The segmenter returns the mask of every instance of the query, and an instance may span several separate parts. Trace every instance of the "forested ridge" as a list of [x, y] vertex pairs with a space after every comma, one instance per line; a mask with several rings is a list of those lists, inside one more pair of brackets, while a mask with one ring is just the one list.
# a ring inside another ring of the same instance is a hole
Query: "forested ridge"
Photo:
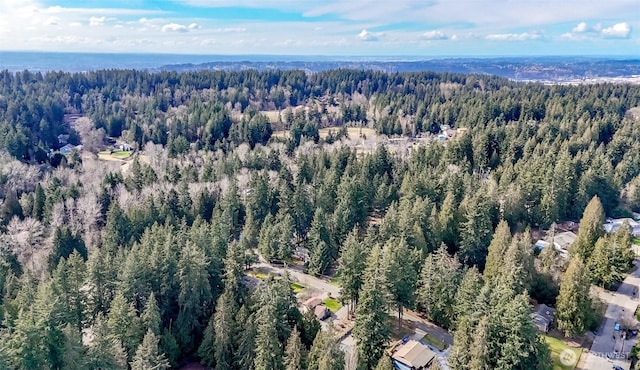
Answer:
[[[222, 370], [371, 369], [391, 366], [383, 355], [403, 308], [412, 308], [455, 335], [449, 365], [454, 369], [551, 369], [550, 354], [530, 319], [531, 300], [557, 307], [558, 329], [575, 336], [598, 326], [598, 303], [589, 297], [589, 285], [615, 286], [631, 266], [630, 238], [626, 230], [604, 235], [605, 216], [622, 217], [640, 211], [640, 86], [606, 84], [567, 86], [518, 83], [496, 77], [425, 72], [392, 74], [342, 69], [306, 75], [303, 71], [147, 73], [142, 71], [110, 70], [82, 73], [0, 72], [0, 369], [163, 369], [194, 361]], [[337, 275], [343, 302], [354, 316], [357, 362], [346, 359], [331, 328], [322, 329], [313, 314], [301, 313], [288, 276], [264, 279], [257, 289], [247, 282], [245, 271], [261, 257], [272, 263], [293, 263], [295, 248], [307, 248], [309, 256], [303, 270], [312, 275]], [[582, 221], [569, 261], [549, 248], [533, 253], [531, 232], [565, 221]], [[126, 161], [107, 161], [97, 156], [113, 140], [133, 146], [133, 156]], [[399, 148], [385, 138], [412, 137], [417, 145]], [[460, 131], [442, 143], [434, 137], [448, 126]], [[66, 154], [59, 153], [65, 142], [83, 147]], [[378, 140], [371, 148], [359, 145], [366, 140]], [[352, 138], [349, 129], [361, 130], [358, 140]]]

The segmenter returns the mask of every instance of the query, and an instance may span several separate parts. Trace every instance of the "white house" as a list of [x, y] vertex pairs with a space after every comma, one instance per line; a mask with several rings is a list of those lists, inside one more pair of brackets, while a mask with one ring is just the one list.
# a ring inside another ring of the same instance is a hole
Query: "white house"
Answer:
[[626, 223], [630, 226], [631, 230], [631, 234], [636, 237], [640, 237], [640, 223], [630, 218], [622, 218], [618, 219], [607, 219], [607, 223], [604, 224], [604, 228], [606, 233], [611, 233], [615, 232]]
[[[555, 234], [553, 239], [553, 243], [554, 247], [559, 253], [565, 257], [567, 257], [569, 248], [577, 238], [576, 234], [570, 231]], [[545, 240], [538, 240], [535, 244], [536, 248], [543, 249], [548, 246], [549, 246], [549, 242]]]

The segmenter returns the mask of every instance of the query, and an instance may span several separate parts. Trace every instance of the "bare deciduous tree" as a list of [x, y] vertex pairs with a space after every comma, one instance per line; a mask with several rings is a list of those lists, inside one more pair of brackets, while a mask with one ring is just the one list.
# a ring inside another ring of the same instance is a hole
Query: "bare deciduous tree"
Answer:
[[82, 142], [84, 150], [91, 152], [95, 154], [104, 149], [105, 132], [103, 128], [97, 129], [96, 130], [94, 122], [90, 119], [86, 117], [81, 117], [76, 122], [76, 130], [77, 130]]

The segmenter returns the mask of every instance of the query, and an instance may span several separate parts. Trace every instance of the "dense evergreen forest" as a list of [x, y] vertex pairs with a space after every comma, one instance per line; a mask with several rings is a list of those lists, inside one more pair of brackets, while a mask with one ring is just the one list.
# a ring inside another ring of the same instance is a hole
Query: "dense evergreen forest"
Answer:
[[[531, 321], [529, 304], [534, 301], [557, 307], [558, 328], [568, 335], [579, 335], [598, 326], [600, 305], [589, 296], [589, 285], [616, 286], [632, 264], [631, 239], [626, 229], [604, 235], [605, 216], [626, 217], [640, 210], [640, 86], [607, 84], [566, 86], [518, 83], [496, 77], [425, 72], [392, 74], [341, 69], [308, 75], [302, 71], [149, 73], [122, 69], [84, 73], [0, 72], [0, 369], [168, 369], [195, 361], [219, 370], [279, 370], [388, 369], [391, 365], [384, 353], [403, 308], [414, 309], [455, 335], [449, 365], [453, 369], [552, 369], [550, 354]], [[247, 283], [246, 270], [260, 259], [273, 263], [292, 263], [295, 250], [308, 249], [304, 271], [311, 275], [335, 276], [341, 288], [340, 298], [354, 318], [357, 359], [346, 359], [330, 324], [322, 328], [313, 314], [301, 313], [289, 276], [265, 279], [257, 288]], [[567, 260], [551, 248], [534, 252], [531, 233], [565, 221], [580, 221], [578, 237]], [[108, 161], [97, 154], [117, 141], [132, 146], [132, 156], [125, 161]], [[436, 138], [442, 130], [460, 130], [443, 142]], [[398, 137], [412, 138], [405, 148], [391, 142]], [[66, 154], [58, 151], [67, 144], [83, 146]], [[366, 140], [377, 140], [371, 148], [357, 143]]]

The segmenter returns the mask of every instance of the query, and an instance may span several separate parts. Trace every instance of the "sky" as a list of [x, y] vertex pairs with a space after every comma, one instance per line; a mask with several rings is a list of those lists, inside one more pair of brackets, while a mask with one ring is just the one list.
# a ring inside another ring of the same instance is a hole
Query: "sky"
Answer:
[[640, 0], [154, 0], [0, 0], [0, 51], [100, 52], [119, 53], [315, 55], [356, 56], [505, 56], [560, 55], [640, 56]]

